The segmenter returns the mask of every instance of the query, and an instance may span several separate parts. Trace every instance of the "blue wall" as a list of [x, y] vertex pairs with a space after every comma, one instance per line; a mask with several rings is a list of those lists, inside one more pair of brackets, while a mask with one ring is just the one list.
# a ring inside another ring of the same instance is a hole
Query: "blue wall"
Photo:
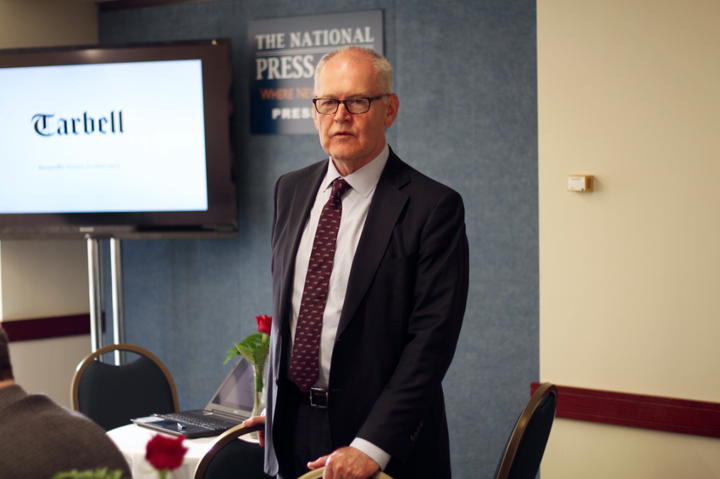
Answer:
[[538, 379], [538, 237], [536, 23], [535, 0], [420, 0], [414, 1], [224, 0], [101, 13], [99, 33], [102, 43], [131, 42], [226, 37], [232, 41], [234, 59], [237, 162], [241, 229], [237, 240], [209, 240], [125, 241], [122, 246], [126, 340], [153, 350], [167, 364], [177, 382], [182, 408], [202, 407], [231, 367], [222, 365], [226, 349], [253, 331], [256, 314], [271, 314], [270, 235], [273, 184], [279, 175], [325, 157], [316, 136], [250, 136], [247, 111], [249, 82], [243, 59], [250, 48], [246, 39], [248, 20], [377, 9], [384, 10], [386, 54], [395, 67], [395, 89], [401, 100], [400, 116], [389, 133], [389, 142], [399, 156], [422, 171], [458, 190], [465, 198], [471, 255], [470, 296], [458, 353], [445, 381], [455, 478], [491, 478], [510, 429], [529, 396], [529, 383]]

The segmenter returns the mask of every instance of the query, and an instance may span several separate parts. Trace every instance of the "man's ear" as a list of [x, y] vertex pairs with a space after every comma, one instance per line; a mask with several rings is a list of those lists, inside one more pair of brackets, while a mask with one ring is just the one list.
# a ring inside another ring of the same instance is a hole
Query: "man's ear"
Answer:
[[400, 103], [397, 94], [393, 93], [388, 98], [387, 109], [385, 119], [385, 127], [388, 128], [392, 125], [397, 117], [399, 109]]

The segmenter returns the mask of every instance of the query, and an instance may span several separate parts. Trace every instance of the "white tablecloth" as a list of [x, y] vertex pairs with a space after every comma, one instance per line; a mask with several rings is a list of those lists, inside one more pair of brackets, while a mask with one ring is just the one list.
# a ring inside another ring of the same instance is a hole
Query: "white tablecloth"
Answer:
[[[129, 465], [134, 479], [157, 479], [157, 473], [145, 459], [146, 444], [153, 436], [160, 432], [132, 424], [131, 424], [108, 431], [107, 434], [123, 453]], [[207, 438], [187, 439], [182, 443], [188, 449], [181, 467], [173, 471], [175, 479], [192, 479], [198, 464], [206, 452], [211, 448], [217, 437], [205, 437]]]

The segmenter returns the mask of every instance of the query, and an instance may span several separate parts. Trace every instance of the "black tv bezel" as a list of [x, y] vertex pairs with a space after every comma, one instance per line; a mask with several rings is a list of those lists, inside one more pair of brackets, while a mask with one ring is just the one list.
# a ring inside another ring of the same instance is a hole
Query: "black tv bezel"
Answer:
[[231, 138], [232, 110], [232, 68], [230, 39], [225, 39], [200, 40], [106, 45], [86, 45], [0, 50], [0, 68], [17, 67], [94, 64], [193, 59], [202, 59], [202, 70], [208, 194], [208, 209], [204, 211], [116, 212], [101, 213], [0, 214], [0, 239], [46, 239], [95, 238], [146, 239], [212, 237], [236, 237], [238, 232], [237, 187], [233, 173], [234, 154]]

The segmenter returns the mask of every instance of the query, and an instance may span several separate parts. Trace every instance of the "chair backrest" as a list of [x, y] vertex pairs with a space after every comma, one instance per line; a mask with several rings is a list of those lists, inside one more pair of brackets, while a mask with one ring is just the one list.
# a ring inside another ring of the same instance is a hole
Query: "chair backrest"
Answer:
[[[130, 423], [130, 419], [158, 413], [176, 412], [179, 408], [175, 384], [167, 368], [155, 355], [138, 346], [126, 344], [107, 345], [87, 356], [78, 366], [72, 381], [72, 408], [82, 413], [107, 430], [113, 429]], [[137, 354], [138, 358], [128, 363], [117, 366], [112, 364], [100, 362], [98, 357], [113, 351], [127, 351]]]
[[238, 425], [221, 434], [207, 453], [202, 458], [195, 471], [194, 479], [220, 479], [241, 477], [245, 479], [268, 479], [272, 476], [264, 474], [264, 449], [257, 444], [240, 440], [236, 440], [241, 436], [262, 429], [265, 425], [260, 425], [249, 427]]
[[553, 423], [557, 406], [558, 392], [556, 386], [550, 383], [543, 383], [534, 393], [521, 414], [510, 436], [495, 475], [495, 479], [535, 479], [541, 462]]
[[[298, 479], [319, 479], [323, 477], [324, 467], [317, 468], [319, 469], [312, 470], [305, 474]], [[392, 477], [388, 475], [381, 471], [380, 471], [371, 476], [372, 479], [392, 479]]]

